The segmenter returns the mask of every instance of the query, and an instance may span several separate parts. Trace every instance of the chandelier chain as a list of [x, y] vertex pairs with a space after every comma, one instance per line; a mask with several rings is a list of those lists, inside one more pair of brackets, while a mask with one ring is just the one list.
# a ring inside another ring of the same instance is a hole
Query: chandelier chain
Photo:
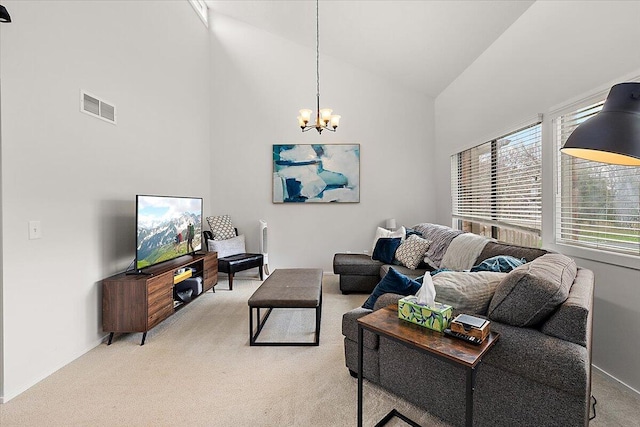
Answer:
[[316, 66], [317, 88], [317, 96], [319, 99], [319, 43], [319, 0], [316, 0]]

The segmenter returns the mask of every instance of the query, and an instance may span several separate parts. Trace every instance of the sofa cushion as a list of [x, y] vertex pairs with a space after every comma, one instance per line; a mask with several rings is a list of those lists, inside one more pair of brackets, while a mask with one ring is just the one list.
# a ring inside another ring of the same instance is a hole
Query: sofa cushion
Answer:
[[396, 250], [395, 257], [401, 264], [413, 270], [415, 270], [423, 259], [430, 244], [430, 241], [424, 239], [416, 235], [411, 235], [406, 239], [404, 240]]
[[499, 242], [489, 241], [484, 247], [482, 251], [476, 260], [475, 265], [479, 264], [486, 259], [500, 255], [508, 255], [517, 258], [523, 258], [528, 262], [532, 261], [538, 257], [548, 253], [548, 251], [543, 249], [521, 246]]
[[372, 256], [372, 260], [377, 260], [383, 262], [387, 264], [391, 264], [393, 262], [396, 250], [400, 246], [401, 242], [401, 238], [397, 237], [398, 238], [379, 238], [376, 243]]
[[502, 370], [510, 372], [532, 381], [550, 386], [577, 396], [584, 396], [589, 376], [589, 353], [586, 348], [557, 338], [546, 335], [534, 328], [523, 328], [492, 322], [490, 331], [500, 333], [500, 338], [492, 349], [483, 357], [483, 364], [491, 365]]
[[433, 276], [433, 282], [436, 293], [436, 301], [450, 305], [455, 309], [466, 313], [479, 314], [485, 314], [496, 288], [508, 273], [492, 272], [464, 272], [446, 271]]
[[379, 279], [380, 267], [384, 264], [381, 262], [376, 260], [372, 260], [371, 256], [364, 254], [340, 253], [334, 255], [333, 268], [335, 274], [345, 275], [368, 276], [374, 276]]
[[369, 297], [361, 307], [372, 310], [378, 297], [386, 293], [393, 293], [403, 295], [414, 295], [420, 289], [421, 284], [414, 280], [397, 272], [394, 268], [390, 268], [389, 271], [374, 289]]
[[576, 276], [577, 268], [575, 262], [569, 257], [559, 254], [546, 254], [511, 271], [497, 287], [488, 309], [488, 315], [490, 319], [520, 327], [530, 327], [535, 326], [546, 320], [553, 311], [567, 299], [572, 284]]
[[384, 277], [388, 273], [389, 269], [393, 268], [399, 273], [404, 275], [412, 279], [416, 279], [424, 275], [428, 271], [424, 269], [410, 269], [404, 266], [400, 265], [394, 265], [384, 264], [379, 268], [379, 272], [380, 278]]

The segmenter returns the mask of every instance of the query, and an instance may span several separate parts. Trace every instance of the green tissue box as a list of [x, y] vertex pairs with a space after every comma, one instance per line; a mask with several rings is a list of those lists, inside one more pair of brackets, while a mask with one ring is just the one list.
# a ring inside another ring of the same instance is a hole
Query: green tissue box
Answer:
[[449, 327], [452, 319], [452, 306], [435, 302], [433, 306], [418, 305], [416, 296], [408, 296], [398, 300], [398, 312], [399, 318], [416, 324], [440, 332]]

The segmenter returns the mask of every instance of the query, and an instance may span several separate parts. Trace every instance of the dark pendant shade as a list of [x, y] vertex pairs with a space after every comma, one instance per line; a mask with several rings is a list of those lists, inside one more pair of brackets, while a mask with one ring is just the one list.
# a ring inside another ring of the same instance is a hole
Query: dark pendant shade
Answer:
[[11, 22], [11, 18], [7, 10], [4, 6], [0, 5], [0, 22], [5, 22], [9, 23]]
[[614, 85], [611, 89], [601, 111], [593, 117], [580, 124], [570, 135], [561, 151], [567, 154], [592, 161], [629, 166], [640, 166], [640, 83], [631, 82]]

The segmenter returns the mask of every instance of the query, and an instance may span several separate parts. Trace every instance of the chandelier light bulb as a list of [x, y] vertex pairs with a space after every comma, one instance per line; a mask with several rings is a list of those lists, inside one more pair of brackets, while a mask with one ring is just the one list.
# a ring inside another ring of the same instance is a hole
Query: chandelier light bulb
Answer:
[[302, 109], [299, 111], [300, 115], [300, 116], [305, 123], [305, 124], [309, 122], [311, 117], [312, 110], [308, 109]]
[[331, 117], [332, 109], [325, 108], [320, 110], [320, 114], [321, 120], [324, 124], [325, 125], [330, 121]]

